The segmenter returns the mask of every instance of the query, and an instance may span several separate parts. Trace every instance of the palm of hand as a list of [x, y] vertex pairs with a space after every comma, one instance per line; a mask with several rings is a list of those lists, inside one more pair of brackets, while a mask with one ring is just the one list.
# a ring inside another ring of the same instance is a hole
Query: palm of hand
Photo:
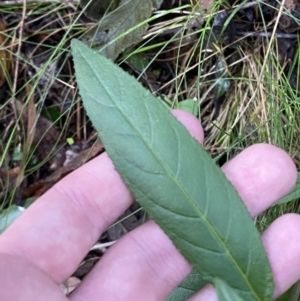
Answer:
[[[0, 275], [1, 283], [0, 300], [10, 301], [57, 300], [88, 301], [99, 300], [99, 296], [106, 300], [164, 300], [173, 288], [191, 271], [191, 267], [179, 253], [168, 238], [153, 221], [147, 222], [118, 241], [104, 256], [75, 292], [68, 298], [63, 295], [58, 285], [74, 272], [83, 257], [101, 234], [114, 221], [132, 204], [133, 197], [115, 170], [111, 161], [106, 154], [102, 154], [65, 178], [43, 196], [0, 237]], [[258, 215], [278, 199], [288, 193], [295, 183], [297, 174], [294, 164], [285, 152], [271, 145], [261, 144], [248, 148], [224, 166], [222, 170], [238, 191], [253, 216]], [[270, 261], [276, 286], [273, 297], [279, 296], [300, 278], [300, 270], [297, 265], [300, 254], [300, 235], [298, 229], [300, 225], [300, 217], [295, 214], [288, 214], [277, 219], [261, 236]], [[203, 132], [197, 119], [187, 113], [174, 110], [173, 114], [182, 122], [196, 139], [203, 142]], [[189, 299], [210, 301], [217, 300], [214, 290], [210, 285]]]

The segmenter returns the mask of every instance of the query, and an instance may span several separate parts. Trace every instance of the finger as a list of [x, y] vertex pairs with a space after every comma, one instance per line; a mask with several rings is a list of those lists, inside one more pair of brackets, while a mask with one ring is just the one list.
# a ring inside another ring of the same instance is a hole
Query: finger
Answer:
[[[222, 171], [226, 174], [226, 176], [237, 190], [245, 203], [252, 217], [256, 216], [266, 209], [279, 199], [286, 195], [293, 187], [297, 179], [297, 171], [295, 165], [289, 156], [281, 149], [268, 144], [257, 144], [247, 148], [239, 155], [222, 167]], [[280, 185], [274, 185], [274, 183], [280, 183]]]
[[290, 288], [294, 283], [300, 279], [299, 259], [300, 257], [300, 215], [296, 214], [286, 214], [274, 221], [266, 231], [262, 234], [262, 238], [264, 246], [270, 262], [275, 282], [274, 299], [277, 298]]
[[178, 109], [173, 109], [172, 112], [173, 116], [175, 116], [177, 120], [185, 126], [190, 134], [192, 136], [198, 141], [201, 143], [204, 141], [204, 132], [199, 120], [189, 113], [186, 112]]
[[56, 283], [55, 283], [46, 275], [40, 270], [25, 259], [5, 254], [1, 254], [0, 259], [0, 279], [1, 283], [0, 296], [0, 300], [5, 301], [33, 301], [37, 300], [48, 301], [68, 301]]
[[[74, 271], [82, 259], [104, 230], [120, 216], [132, 203], [133, 197], [114, 168], [113, 164], [105, 153], [85, 165], [65, 178], [57, 184], [37, 201], [10, 227], [0, 237], [0, 253], [13, 254], [27, 259], [51, 277], [56, 283], [60, 283]], [[197, 139], [203, 139], [203, 131], [197, 119], [189, 113], [176, 110], [174, 114], [187, 128], [191, 128], [192, 134]]]
[[[77, 290], [71, 297], [72, 301], [86, 300], [97, 300], [97, 296], [105, 294], [107, 301], [114, 300], [164, 300], [173, 288], [191, 271], [191, 267], [179, 253], [169, 239], [154, 222], [149, 222], [131, 232], [114, 245], [103, 257]], [[250, 211], [258, 213], [264, 210], [273, 202], [281, 197], [289, 191], [295, 183], [297, 175], [294, 163], [285, 152], [271, 145], [259, 144], [248, 148], [227, 164], [224, 168], [225, 173], [237, 188], [239, 193], [243, 198]], [[249, 171], [253, 168], [254, 160], [256, 165], [254, 172]], [[244, 173], [239, 172], [237, 161]], [[210, 291], [206, 289], [207, 295], [211, 295]], [[256, 192], [249, 190], [248, 185]], [[243, 180], [239, 179], [243, 174]]]

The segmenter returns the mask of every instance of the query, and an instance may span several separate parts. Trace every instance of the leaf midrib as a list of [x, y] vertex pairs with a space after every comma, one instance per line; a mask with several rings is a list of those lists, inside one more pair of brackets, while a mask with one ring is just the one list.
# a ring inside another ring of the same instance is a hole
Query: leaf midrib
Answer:
[[[242, 276], [245, 282], [251, 290], [253, 296], [258, 300], [260, 299], [256, 292], [243, 271], [240, 268], [235, 259], [231, 253], [230, 249], [226, 248], [226, 244], [224, 244], [219, 233], [215, 229], [202, 211], [197, 204], [197, 202], [192, 198], [188, 192], [180, 182], [176, 181], [176, 179], [172, 176], [173, 174], [166, 164], [165, 164], [156, 153], [148, 144], [144, 139], [144, 138], [135, 126], [131, 123], [130, 118], [128, 118], [126, 114], [122, 111], [112, 97], [110, 92], [106, 88], [106, 86], [102, 84], [101, 78], [99, 78], [98, 74], [94, 72], [94, 67], [91, 65], [89, 60], [86, 60], [84, 54], [82, 56], [86, 62], [90, 67], [96, 77], [99, 81], [109, 97], [110, 97], [111, 101], [115, 106], [137, 135], [152, 154], [165, 170], [166, 172], [172, 179], [189, 201], [196, 209], [197, 212], [199, 212], [199, 216], [206, 222], [210, 231], [212, 232], [213, 236], [217, 238], [216, 240], [223, 246], [223, 248], [235, 266]], [[81, 53], [83, 53], [77, 48]]]

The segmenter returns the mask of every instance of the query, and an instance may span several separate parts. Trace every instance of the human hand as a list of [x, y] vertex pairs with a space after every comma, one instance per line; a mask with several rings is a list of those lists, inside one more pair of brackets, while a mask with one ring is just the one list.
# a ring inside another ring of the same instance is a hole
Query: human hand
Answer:
[[[133, 197], [114, 168], [108, 156], [104, 153], [83, 166], [58, 183], [37, 201], [12, 225], [0, 237], [0, 301], [32, 301], [37, 300], [50, 301], [92, 301], [101, 299], [107, 301], [164, 300], [172, 290], [191, 271], [191, 267], [173, 245], [171, 241], [153, 221], [148, 222], [127, 234], [108, 250], [91, 272], [87, 276], [82, 283], [67, 299], [58, 286], [75, 271], [82, 259], [100, 236], [133, 202]], [[289, 192], [296, 182], [297, 172], [292, 161], [284, 151], [271, 145], [259, 144], [248, 148], [222, 167], [222, 170], [238, 191], [253, 217], [265, 210], [274, 202]], [[270, 261], [275, 281], [274, 298], [278, 297], [300, 278], [299, 260], [300, 256], [300, 216], [295, 214], [287, 214], [275, 220], [262, 235], [262, 240]], [[196, 139], [203, 142], [203, 132], [198, 120], [186, 112], [174, 110], [173, 114], [182, 122]], [[189, 300], [217, 301], [214, 289], [209, 284]]]

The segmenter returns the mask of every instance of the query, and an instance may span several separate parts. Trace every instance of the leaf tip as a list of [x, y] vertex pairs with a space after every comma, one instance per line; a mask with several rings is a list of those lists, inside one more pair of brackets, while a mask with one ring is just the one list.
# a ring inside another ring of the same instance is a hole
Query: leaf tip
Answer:
[[71, 46], [72, 52], [76, 50], [75, 49], [80, 47], [81, 46], [79, 45], [83, 43], [81, 42], [77, 39], [72, 39], [71, 42]]

